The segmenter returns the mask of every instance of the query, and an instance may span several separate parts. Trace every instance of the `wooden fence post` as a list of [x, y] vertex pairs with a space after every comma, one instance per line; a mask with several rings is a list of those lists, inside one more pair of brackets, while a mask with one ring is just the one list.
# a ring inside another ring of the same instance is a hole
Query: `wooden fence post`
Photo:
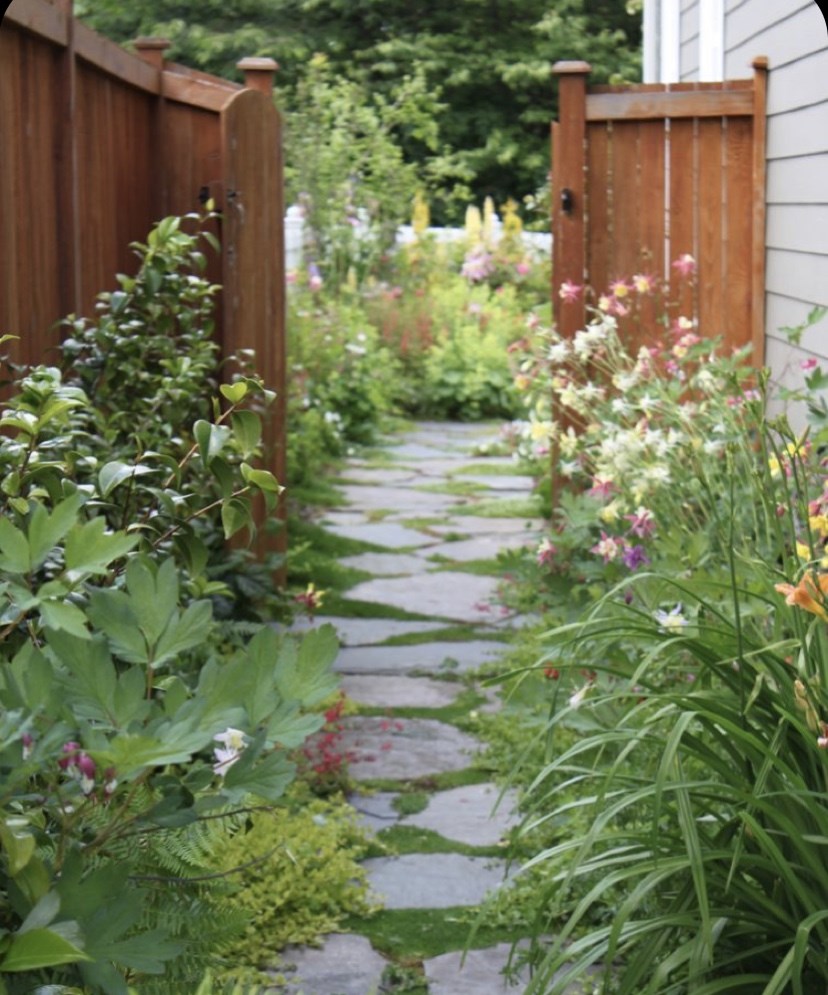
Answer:
[[758, 368], [764, 363], [765, 337], [766, 218], [766, 108], [769, 59], [765, 56], [759, 56], [753, 60], [754, 78], [753, 149], [752, 280], [751, 294], [752, 316], [751, 336], [753, 349], [752, 364]]
[[279, 67], [277, 62], [270, 58], [246, 57], [237, 63], [237, 68], [244, 73], [244, 84], [246, 88], [257, 90], [272, 98], [275, 74]]
[[160, 37], [139, 37], [133, 44], [139, 58], [158, 72], [159, 94], [156, 112], [153, 121], [153, 139], [154, 153], [157, 158], [157, 173], [159, 180], [161, 199], [161, 214], [166, 215], [171, 214], [170, 199], [170, 186], [166, 144], [164, 137], [166, 133], [164, 83], [165, 51], [172, 46], [170, 40]]
[[561, 284], [567, 281], [580, 286], [585, 282], [585, 242], [584, 219], [586, 116], [586, 82], [592, 67], [587, 63], [564, 61], [555, 63], [552, 72], [558, 79], [559, 96], [558, 111], [559, 122], [554, 130], [553, 171], [553, 284], [555, 289], [552, 304], [558, 332], [568, 338], [584, 326], [586, 311], [583, 291], [578, 299], [567, 303], [557, 295]]
[[60, 168], [57, 197], [58, 212], [56, 236], [63, 247], [60, 265], [60, 305], [62, 314], [80, 313], [82, 307], [81, 270], [82, 265], [80, 232], [78, 222], [78, 162], [76, 136], [77, 71], [74, 38], [73, 0], [58, 0], [56, 5], [66, 18], [66, 46], [60, 58], [61, 65], [62, 91], [58, 99], [60, 106], [59, 119], [55, 122], [57, 137], [56, 145]]

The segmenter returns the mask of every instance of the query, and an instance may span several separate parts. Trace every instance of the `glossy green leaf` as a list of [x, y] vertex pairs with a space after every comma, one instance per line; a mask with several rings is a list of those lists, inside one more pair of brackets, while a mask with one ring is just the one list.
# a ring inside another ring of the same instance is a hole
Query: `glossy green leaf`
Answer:
[[39, 970], [90, 959], [86, 953], [57, 933], [48, 929], [35, 929], [23, 934], [15, 935], [8, 950], [0, 963], [0, 971], [8, 973]]

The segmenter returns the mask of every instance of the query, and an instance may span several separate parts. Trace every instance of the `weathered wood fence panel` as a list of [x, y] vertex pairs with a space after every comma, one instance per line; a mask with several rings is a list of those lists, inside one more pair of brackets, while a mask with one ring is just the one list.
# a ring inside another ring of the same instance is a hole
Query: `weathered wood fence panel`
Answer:
[[[764, 241], [766, 60], [756, 59], [753, 79], [710, 84], [644, 85], [625, 87], [599, 86], [587, 88], [588, 63], [558, 63], [560, 121], [553, 124], [553, 290], [566, 280], [602, 293], [612, 281], [644, 272], [670, 281], [679, 313], [696, 313], [705, 336], [722, 335], [727, 348], [753, 344], [753, 362], [762, 364], [764, 343]], [[687, 252], [698, 263], [694, 300], [686, 288], [680, 290], [670, 263]], [[569, 336], [585, 324], [584, 300], [562, 308], [553, 294], [559, 329]], [[654, 307], [640, 330], [641, 342], [654, 338], [659, 328]]]
[[[285, 386], [284, 264], [281, 120], [271, 98], [275, 64], [270, 60], [244, 60], [245, 87], [163, 61], [165, 42], [155, 39], [138, 40], [136, 56], [93, 33], [72, 16], [71, 0], [13, 0], [0, 26], [0, 332], [21, 336], [8, 351], [21, 363], [41, 363], [62, 338], [58, 321], [69, 313], [91, 316], [97, 293], [113, 287], [116, 272], [132, 272], [137, 264], [129, 243], [144, 239], [153, 224], [164, 216], [198, 211], [209, 197], [223, 216], [217, 232], [222, 242], [222, 257], [211, 260], [209, 276], [224, 288], [218, 316], [219, 337], [224, 357], [241, 348], [255, 350], [257, 371], [279, 397], [267, 434], [269, 468], [284, 478]], [[282, 540], [260, 539], [259, 551], [282, 546]]]

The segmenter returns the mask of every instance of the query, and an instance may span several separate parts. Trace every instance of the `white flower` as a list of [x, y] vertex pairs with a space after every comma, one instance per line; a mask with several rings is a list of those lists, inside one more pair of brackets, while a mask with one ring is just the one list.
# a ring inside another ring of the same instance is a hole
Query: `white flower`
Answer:
[[222, 747], [214, 748], [215, 762], [213, 766], [214, 773], [223, 776], [227, 771], [239, 758], [247, 743], [245, 733], [229, 726], [225, 731], [214, 736], [215, 741], [221, 743]]
[[569, 343], [566, 341], [561, 341], [549, 347], [547, 355], [548, 360], [554, 364], [559, 364], [565, 361], [569, 355]]
[[592, 683], [588, 683], [571, 695], [568, 700], [569, 706], [574, 709], [578, 708], [581, 704], [592, 687]]
[[662, 629], [670, 633], [678, 633], [689, 624], [688, 620], [682, 615], [682, 605], [678, 604], [669, 612], [661, 610], [654, 612], [654, 618]]

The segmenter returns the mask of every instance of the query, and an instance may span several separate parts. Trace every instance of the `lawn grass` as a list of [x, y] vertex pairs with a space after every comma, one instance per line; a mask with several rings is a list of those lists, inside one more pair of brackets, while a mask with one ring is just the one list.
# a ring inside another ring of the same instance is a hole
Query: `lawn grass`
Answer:
[[512, 464], [498, 463], [484, 463], [466, 464], [453, 471], [450, 475], [511, 476], [521, 476], [534, 477], [534, 473], [524, 465], [517, 463]]
[[470, 516], [498, 518], [544, 518], [544, 511], [543, 502], [538, 498], [488, 498], [469, 505], [462, 505], [453, 510], [453, 514], [459, 516]]

